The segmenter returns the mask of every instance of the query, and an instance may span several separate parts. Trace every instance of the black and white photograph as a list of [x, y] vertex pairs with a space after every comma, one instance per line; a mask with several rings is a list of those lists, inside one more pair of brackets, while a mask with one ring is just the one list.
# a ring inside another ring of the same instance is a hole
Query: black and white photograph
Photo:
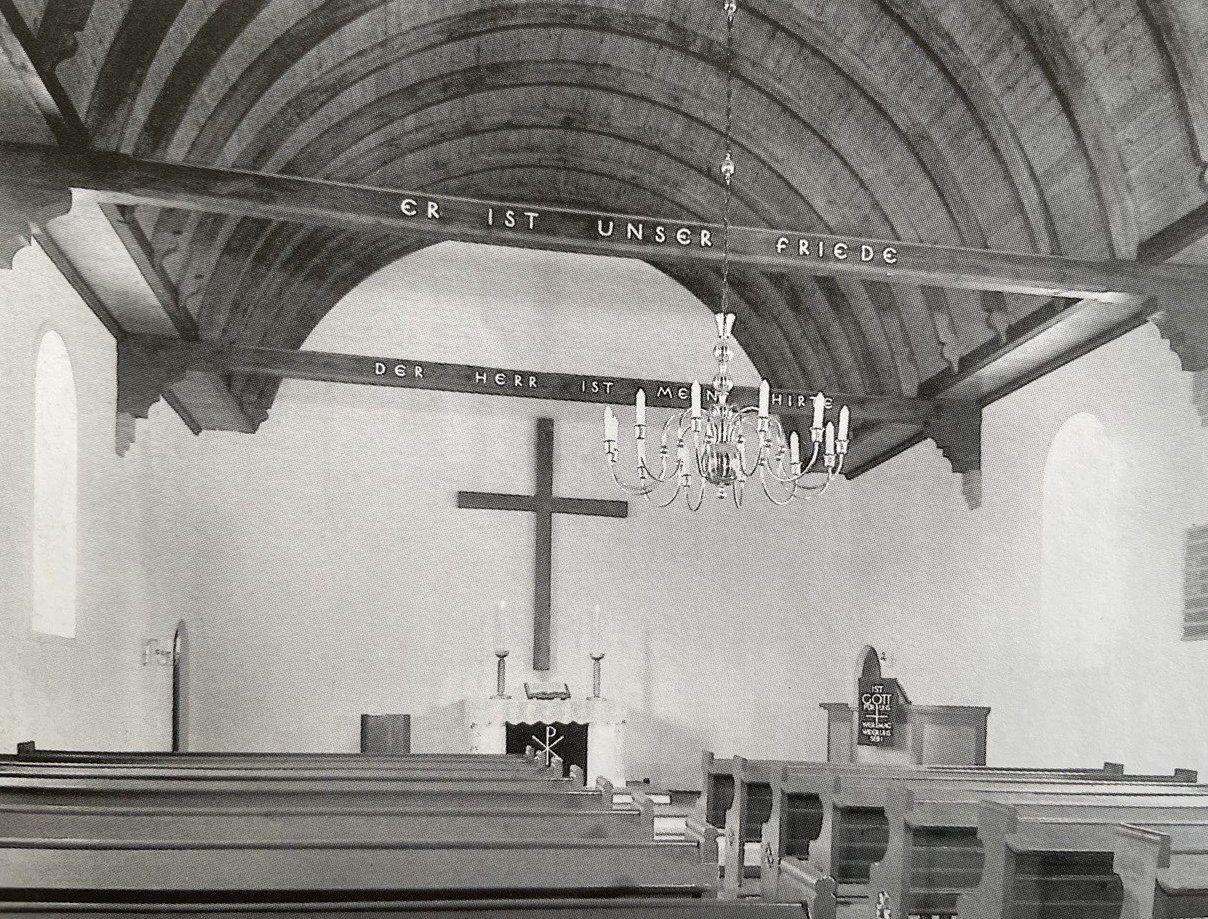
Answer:
[[0, 0], [0, 919], [1208, 919], [1208, 0]]

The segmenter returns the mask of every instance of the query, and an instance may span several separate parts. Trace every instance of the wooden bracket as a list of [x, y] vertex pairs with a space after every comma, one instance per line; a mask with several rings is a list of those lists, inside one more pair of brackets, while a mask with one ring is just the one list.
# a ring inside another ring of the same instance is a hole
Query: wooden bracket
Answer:
[[123, 456], [135, 438], [135, 419], [147, 419], [151, 407], [162, 397], [167, 397], [169, 387], [181, 380], [190, 369], [195, 369], [204, 363], [204, 356], [199, 354], [200, 345], [169, 338], [156, 338], [125, 336], [118, 340], [116, 370], [117, 384], [116, 423], [116, 445], [118, 454]]
[[78, 49], [77, 35], [86, 26], [96, 0], [61, 0], [48, 5], [39, 25], [36, 44], [45, 65], [52, 70], [64, 61], [74, 57]]
[[68, 213], [72, 205], [72, 193], [69, 187], [47, 187], [32, 185], [0, 186], [0, 268], [11, 269], [15, 255], [33, 241], [35, 233], [43, 229], [50, 220]]
[[1208, 369], [1208, 314], [1200, 304], [1190, 306], [1180, 302], [1169, 301], [1161, 304], [1152, 319], [1179, 359], [1182, 370], [1190, 372], [1199, 372]]
[[982, 409], [977, 402], [938, 402], [937, 407], [937, 416], [925, 426], [925, 434], [934, 441], [950, 464], [953, 472], [962, 476], [962, 491], [969, 507], [974, 510], [981, 505], [981, 443]]

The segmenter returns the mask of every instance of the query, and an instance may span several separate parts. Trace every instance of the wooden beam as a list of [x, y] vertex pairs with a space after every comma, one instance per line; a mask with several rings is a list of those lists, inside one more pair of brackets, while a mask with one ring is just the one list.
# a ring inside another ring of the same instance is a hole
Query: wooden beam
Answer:
[[[632, 405], [639, 387], [645, 390], [650, 407], [684, 409], [690, 406], [690, 386], [688, 382], [546, 372], [407, 359], [190, 342], [162, 336], [131, 336], [129, 340], [152, 365], [169, 368], [168, 378], [178, 377], [189, 370], [260, 375], [270, 377], [600, 404]], [[956, 410], [968, 407], [963, 403], [828, 391], [833, 403], [849, 405], [853, 424], [872, 422], [914, 423], [930, 425], [951, 418]], [[771, 409], [779, 415], [809, 414], [814, 391], [772, 389]], [[729, 396], [733, 405], [748, 406], [757, 404], [757, 388], [738, 385]]]
[[[648, 259], [721, 263], [721, 229], [718, 225], [406, 192], [294, 177], [139, 159], [107, 151], [73, 151], [33, 144], [2, 144], [0, 154], [7, 167], [6, 183], [66, 187], [94, 194], [103, 203], [153, 206], [342, 227], [371, 233], [416, 235], [552, 250]], [[1208, 268], [1188, 265], [1154, 265], [1121, 260], [1087, 261], [1034, 253], [1016, 253], [761, 228], [734, 227], [730, 234], [733, 263], [778, 270], [804, 269], [821, 276], [847, 276], [961, 289], [1009, 292], [1116, 303], [1148, 298], [1198, 304], [1208, 299]]]

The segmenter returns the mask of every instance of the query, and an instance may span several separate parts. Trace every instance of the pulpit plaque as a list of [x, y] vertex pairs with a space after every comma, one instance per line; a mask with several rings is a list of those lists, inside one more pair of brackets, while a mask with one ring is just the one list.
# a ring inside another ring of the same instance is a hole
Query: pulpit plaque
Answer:
[[858, 727], [857, 745], [874, 746], [891, 745], [893, 741], [898, 688], [896, 679], [880, 677], [860, 678], [858, 686], [859, 690]]

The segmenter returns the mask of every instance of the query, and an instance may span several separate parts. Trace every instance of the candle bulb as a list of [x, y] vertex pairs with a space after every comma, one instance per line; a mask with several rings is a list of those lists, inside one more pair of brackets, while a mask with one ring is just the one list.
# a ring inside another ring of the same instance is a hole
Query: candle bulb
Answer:
[[758, 413], [760, 418], [767, 418], [769, 414], [770, 396], [770, 385], [766, 379], [761, 379], [759, 386], [758, 403]]
[[839, 423], [837, 436], [837, 440], [844, 441], [848, 440], [849, 428], [849, 420], [850, 414], [848, 406], [843, 406], [840, 411], [839, 416]]
[[811, 400], [813, 404], [813, 409], [812, 428], [821, 430], [823, 426], [824, 414], [826, 403], [826, 398], [823, 393], [818, 392]]
[[697, 419], [701, 417], [701, 387], [699, 381], [694, 380], [691, 386], [691, 417]]
[[635, 425], [644, 427], [646, 423], [646, 396], [643, 388], [638, 388], [635, 400]]

